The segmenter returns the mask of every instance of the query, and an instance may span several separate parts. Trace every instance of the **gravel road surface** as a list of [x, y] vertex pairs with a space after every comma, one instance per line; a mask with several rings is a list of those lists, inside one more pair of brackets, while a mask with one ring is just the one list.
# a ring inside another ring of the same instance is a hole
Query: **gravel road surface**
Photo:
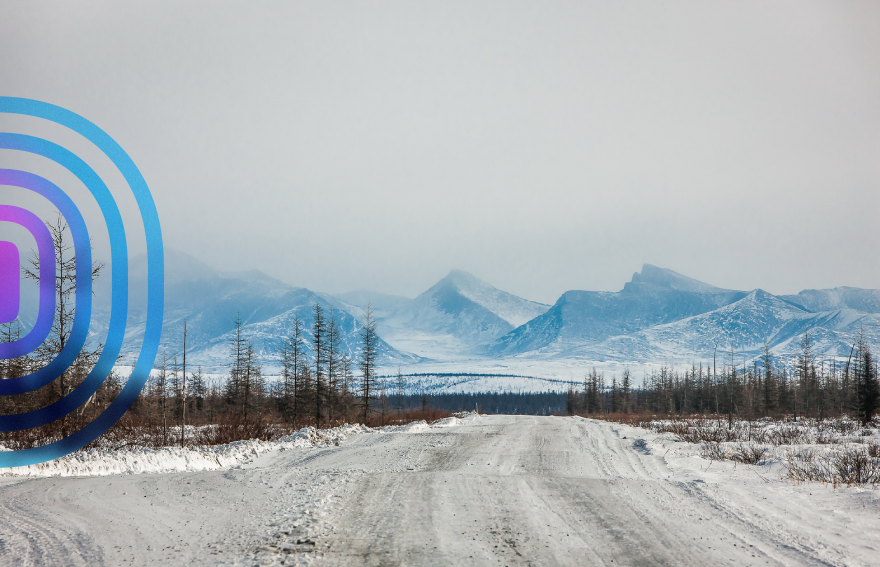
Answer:
[[[778, 484], [751, 484], [732, 492], [721, 484], [677, 472], [657, 450], [634, 450], [631, 428], [576, 418], [509, 416], [476, 416], [445, 427], [412, 426], [392, 431], [359, 434], [331, 447], [274, 452], [231, 470], [76, 478], [0, 479], [0, 564], [7, 565], [445, 565], [799, 565], [866, 564], [877, 535], [864, 551], [844, 549], [833, 537], [818, 539], [797, 520], [799, 507], [806, 517], [809, 505], [801, 497], [786, 500]], [[765, 501], [789, 502], [794, 514], [788, 519]]]

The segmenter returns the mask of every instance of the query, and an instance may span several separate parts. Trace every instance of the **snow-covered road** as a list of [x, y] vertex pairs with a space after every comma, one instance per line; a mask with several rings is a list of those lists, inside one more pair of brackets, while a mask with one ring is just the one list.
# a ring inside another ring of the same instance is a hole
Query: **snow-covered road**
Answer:
[[[267, 453], [242, 466], [227, 470], [82, 478], [0, 479], [0, 565], [289, 565], [301, 563], [348, 565], [865, 565], [880, 563], [880, 544], [877, 491], [857, 489], [836, 490], [821, 485], [797, 486], [752, 467], [710, 462], [694, 458], [690, 448], [635, 428], [575, 418], [504, 416], [478, 416], [444, 427], [418, 426], [351, 436], [338, 446]], [[634, 435], [648, 439], [648, 451], [632, 449]]]

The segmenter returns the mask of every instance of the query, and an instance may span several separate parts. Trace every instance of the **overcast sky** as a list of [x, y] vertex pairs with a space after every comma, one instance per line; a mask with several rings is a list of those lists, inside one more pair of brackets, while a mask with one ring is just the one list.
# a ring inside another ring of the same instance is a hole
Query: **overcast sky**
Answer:
[[203, 2], [107, 3], [4, 2], [0, 10], [0, 94], [40, 99], [66, 107], [92, 120], [117, 140], [140, 167], [157, 202], [166, 244], [226, 270], [259, 269], [295, 285], [333, 293], [365, 288], [413, 297], [457, 267], [510, 292], [550, 304], [569, 289], [618, 290], [643, 263], [653, 263], [723, 287], [790, 293], [804, 288], [846, 285], [880, 288], [880, 2], [454, 2]]

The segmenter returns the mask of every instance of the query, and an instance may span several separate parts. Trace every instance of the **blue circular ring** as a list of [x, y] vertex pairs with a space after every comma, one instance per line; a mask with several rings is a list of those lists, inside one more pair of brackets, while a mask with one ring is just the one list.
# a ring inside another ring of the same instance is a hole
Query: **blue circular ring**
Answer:
[[[112, 305], [108, 337], [99, 360], [86, 379], [66, 397], [52, 405], [28, 413], [0, 416], [0, 431], [21, 430], [47, 424], [62, 417], [86, 401], [99, 387], [111, 370], [121, 349], [127, 316], [128, 290], [127, 248], [121, 216], [109, 190], [96, 173], [82, 160], [64, 148], [42, 139], [18, 134], [0, 133], [0, 147], [25, 151], [46, 157], [65, 167], [80, 179], [92, 193], [98, 202], [111, 235], [112, 281]], [[49, 198], [61, 211], [70, 224], [77, 255], [84, 258], [83, 262], [77, 261], [77, 282], [76, 307], [85, 311], [87, 317], [75, 317], [70, 343], [77, 346], [71, 349], [65, 348], [59, 356], [48, 365], [31, 375], [0, 381], [0, 394], [5, 395], [27, 392], [52, 382], [74, 362], [86, 339], [90, 322], [91, 302], [91, 250], [84, 221], [74, 203], [60, 188], [43, 178], [30, 173], [13, 170], [0, 170], [7, 182], [27, 188]], [[80, 284], [85, 290], [80, 294]]]
[[[1, 394], [32, 391], [53, 381], [73, 363], [85, 343], [90, 322], [92, 272], [90, 242], [84, 221], [72, 201], [61, 189], [42, 177], [22, 171], [0, 169], [0, 181], [32, 190], [50, 199], [68, 220], [73, 236], [77, 259], [76, 266], [77, 276], [76, 301], [77, 311], [82, 310], [82, 314], [76, 313], [70, 340], [60, 354], [45, 367], [29, 375], [0, 382]], [[124, 296], [114, 303], [114, 310], [111, 314], [111, 330], [101, 356], [84, 381], [66, 396], [59, 401], [34, 411], [0, 416], [0, 431], [15, 431], [41, 426], [68, 414], [89, 399], [98, 389], [110, 372], [121, 348], [126, 314], [127, 300]], [[125, 241], [117, 239], [113, 252], [125, 247]], [[127, 279], [122, 277], [121, 282], [127, 287]], [[108, 340], [111, 335], [119, 338], [114, 341]], [[115, 207], [109, 207], [111, 215], [115, 212]], [[124, 265], [118, 270], [128, 271]]]
[[[0, 184], [12, 185], [31, 190], [48, 199], [61, 213], [68, 222], [74, 242], [74, 249], [76, 256], [76, 295], [74, 321], [67, 343], [57, 357], [44, 367], [28, 375], [0, 381], [0, 395], [10, 395], [30, 392], [50, 383], [62, 374], [75, 360], [87, 340], [91, 314], [92, 285], [91, 248], [88, 230], [80, 212], [73, 202], [61, 189], [42, 177], [26, 172], [15, 170], [0, 169]], [[54, 289], [54, 251], [52, 257], [52, 273], [50, 284]], [[1, 426], [8, 416], [0, 416], [0, 431], [9, 431]], [[3, 134], [0, 134], [0, 147], [3, 147]], [[54, 309], [50, 319], [54, 320]]]
[[[156, 207], [145, 181], [132, 160], [108, 134], [86, 119], [66, 109], [40, 101], [10, 97], [0, 97], [0, 112], [20, 114], [45, 119], [69, 128], [89, 140], [108, 157], [122, 174], [131, 189], [137, 203], [144, 227], [147, 247], [148, 279], [147, 283], [148, 301], [144, 338], [139, 356], [130, 376], [121, 392], [105, 411], [84, 428], [65, 438], [43, 446], [17, 451], [0, 452], [0, 467], [22, 466], [48, 461], [80, 449], [98, 438], [118, 421], [136, 399], [149, 377], [158, 349], [161, 336], [164, 301], [164, 260], [161, 228]], [[117, 236], [108, 224], [111, 241]], [[118, 296], [114, 285], [113, 303]], [[114, 281], [118, 270], [113, 270]], [[108, 333], [108, 343], [112, 340]]]
[[[8, 343], [0, 343], [0, 359], [5, 360], [22, 356], [32, 351], [48, 337], [54, 322], [55, 304], [55, 260], [51, 235], [45, 224], [34, 214], [24, 209], [7, 205], [0, 205], [0, 221], [13, 222], [25, 228], [31, 233], [37, 244], [37, 256], [39, 264], [39, 306], [37, 319], [35, 324], [25, 337]], [[0, 170], [0, 185], [4, 184], [2, 170]]]

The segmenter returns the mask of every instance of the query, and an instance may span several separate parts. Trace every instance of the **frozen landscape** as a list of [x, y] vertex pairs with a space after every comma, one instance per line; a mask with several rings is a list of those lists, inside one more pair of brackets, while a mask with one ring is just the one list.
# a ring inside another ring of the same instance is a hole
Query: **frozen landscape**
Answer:
[[[357, 360], [360, 344], [360, 323], [368, 302], [376, 314], [380, 339], [377, 362], [380, 374], [434, 375], [432, 392], [489, 391], [562, 391], [566, 381], [580, 382], [591, 366], [614, 376], [628, 366], [638, 378], [663, 364], [686, 367], [696, 362], [712, 360], [715, 348], [729, 358], [732, 350], [740, 363], [758, 357], [766, 341], [772, 354], [783, 362], [793, 360], [803, 334], [809, 331], [819, 360], [845, 360], [861, 331], [873, 350], [880, 348], [880, 290], [843, 287], [825, 290], [807, 290], [795, 295], [775, 295], [762, 290], [740, 291], [720, 288], [647, 263], [619, 292], [567, 291], [552, 306], [526, 300], [496, 288], [467, 272], [455, 270], [414, 299], [367, 291], [331, 295], [292, 286], [259, 272], [223, 273], [183, 253], [169, 250], [166, 257], [167, 274], [165, 320], [160, 353], [180, 355], [184, 320], [188, 323], [188, 363], [209, 373], [226, 373], [235, 318], [241, 316], [243, 336], [252, 342], [266, 375], [279, 372], [281, 344], [292, 331], [293, 317], [299, 317], [304, 327], [304, 350], [310, 355], [314, 304], [319, 302], [328, 314], [331, 309], [341, 332], [340, 348]], [[126, 344], [138, 347], [143, 327], [143, 312], [133, 309]], [[105, 334], [106, 314], [100, 311], [91, 329], [96, 341]], [[469, 374], [500, 375], [471, 381], [460, 376], [443, 384], [442, 375]], [[124, 348], [123, 364], [137, 351]], [[142, 290], [133, 289], [135, 299]]]
[[305, 566], [373, 567], [766, 566], [880, 567], [880, 72], [880, 1], [448, 2], [228, 2], [45, 1], [0, 3], [0, 465], [0, 483], [0, 567]]
[[239, 443], [244, 450], [213, 449], [223, 454], [212, 463], [198, 450], [165, 449], [128, 461], [121, 454], [89, 453], [25, 470], [6, 470], [0, 478], [0, 563], [7, 565], [503, 565], [875, 565], [880, 547], [880, 494], [874, 489], [793, 482], [781, 476], [778, 461], [755, 466], [705, 459], [696, 445], [674, 441], [670, 434], [576, 417], [470, 416], [379, 430], [344, 428], [323, 432], [306, 431], [274, 444]]

